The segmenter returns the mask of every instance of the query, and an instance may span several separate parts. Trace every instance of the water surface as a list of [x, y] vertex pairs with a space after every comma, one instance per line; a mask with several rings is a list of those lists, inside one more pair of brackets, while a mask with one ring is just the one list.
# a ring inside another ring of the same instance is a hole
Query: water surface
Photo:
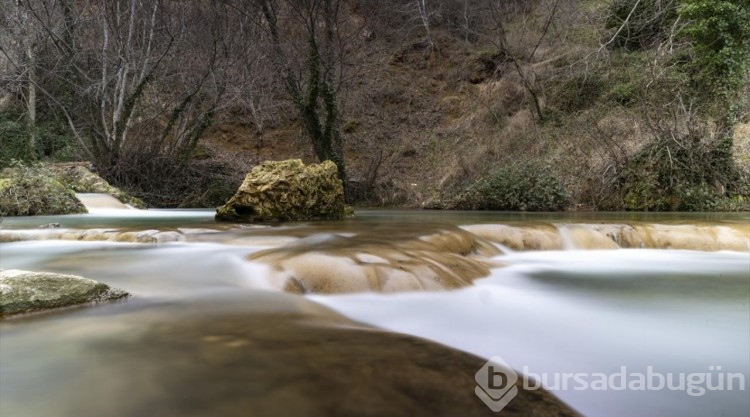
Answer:
[[[681, 390], [564, 390], [554, 386], [554, 377], [545, 381], [557, 396], [587, 416], [750, 415], [750, 252], [652, 249], [507, 251], [483, 260], [494, 266], [488, 275], [459, 290], [382, 294], [370, 293], [300, 296], [283, 294], [269, 279], [271, 265], [248, 260], [255, 254], [292, 244], [290, 252], [347, 250], [339, 242], [354, 242], [356, 251], [375, 247], [410, 251], [409, 242], [462, 225], [490, 223], [548, 230], [571, 224], [616, 223], [745, 227], [750, 221], [750, 214], [553, 213], [543, 214], [369, 210], [341, 222], [312, 222], [254, 227], [215, 223], [209, 210], [97, 210], [93, 214], [3, 219], [4, 230], [45, 232], [37, 226], [58, 222], [62, 228], [179, 231], [186, 239], [163, 243], [40, 240], [0, 243], [0, 267], [79, 274], [131, 292], [135, 297], [123, 302], [0, 321], [0, 414], [18, 416], [61, 415], [231, 415], [253, 408], [256, 415], [314, 415], [357, 414], [369, 397], [394, 399], [392, 404], [371, 415], [445, 414], [470, 402], [478, 414], [490, 411], [473, 395], [473, 375], [483, 361], [373, 330], [369, 326], [425, 338], [483, 358], [500, 356], [514, 368], [538, 375], [561, 373], [617, 373], [624, 365], [629, 372], [692, 373], [710, 373], [709, 368], [744, 375], [745, 390], [709, 391], [694, 397]], [[407, 374], [400, 373], [422, 349], [434, 349], [432, 360], [419, 359]], [[440, 406], [426, 406], [436, 395], [453, 399]], [[305, 357], [305, 366], [290, 366], [291, 357]], [[416, 387], [427, 380], [433, 384], [422, 393]], [[401, 356], [389, 351], [388, 345], [400, 346]], [[121, 414], [107, 414], [114, 407]]]

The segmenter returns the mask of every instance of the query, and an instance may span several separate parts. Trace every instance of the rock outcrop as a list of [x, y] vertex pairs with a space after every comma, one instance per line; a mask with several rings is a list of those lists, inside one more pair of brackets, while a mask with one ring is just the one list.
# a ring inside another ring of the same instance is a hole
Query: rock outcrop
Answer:
[[239, 189], [227, 203], [217, 209], [216, 220], [243, 222], [295, 221], [319, 219], [339, 219], [344, 217], [347, 211], [344, 199], [342, 182], [337, 175], [337, 166], [328, 160], [320, 164], [304, 165], [301, 160], [288, 160], [284, 161], [267, 161], [253, 168], [247, 175]]
[[99, 193], [111, 195], [122, 203], [138, 208], [146, 208], [145, 204], [140, 200], [111, 185], [105, 180], [88, 169], [85, 163], [73, 163], [47, 164], [29, 166], [17, 166], [3, 170], [0, 174], [0, 214], [10, 216], [54, 215], [82, 213], [86, 213], [87, 209], [77, 197], [75, 193]]
[[380, 239], [374, 236], [327, 234], [314, 235], [274, 248], [258, 251], [247, 257], [253, 261], [263, 263], [271, 267], [269, 282], [276, 287], [292, 293], [328, 293], [377, 292], [438, 291], [469, 286], [473, 280], [490, 274], [490, 268], [500, 265], [489, 259], [501, 252], [487, 241], [456, 227], [447, 225], [431, 232], [424, 233], [394, 230], [382, 231], [390, 235], [388, 239]]
[[52, 215], [82, 213], [87, 213], [86, 209], [76, 197], [74, 191], [68, 188], [55, 178], [51, 172], [42, 167], [21, 167], [4, 170], [0, 182], [0, 214], [10, 216]]
[[118, 299], [129, 296], [126, 292], [111, 288], [105, 284], [78, 276], [46, 272], [35, 272], [16, 270], [0, 270], [0, 317], [80, 304]]
[[130, 195], [118, 188], [113, 186], [100, 176], [90, 171], [87, 167], [88, 163], [67, 163], [49, 164], [48, 168], [54, 175], [57, 180], [70, 189], [77, 193], [100, 193], [110, 195], [122, 202], [136, 208], [143, 209], [147, 208], [146, 204], [139, 199]]

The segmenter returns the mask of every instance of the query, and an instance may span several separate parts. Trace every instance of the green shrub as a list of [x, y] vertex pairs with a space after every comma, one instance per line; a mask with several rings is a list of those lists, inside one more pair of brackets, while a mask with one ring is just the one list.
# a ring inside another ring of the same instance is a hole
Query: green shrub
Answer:
[[238, 172], [232, 166], [210, 159], [184, 161], [162, 155], [155, 155], [149, 152], [131, 152], [122, 156], [118, 165], [107, 170], [102, 170], [98, 173], [113, 185], [127, 193], [142, 200], [148, 207], [165, 208], [195, 208], [216, 207], [225, 203], [237, 190], [244, 178], [245, 172]]
[[0, 169], [9, 166], [13, 160], [21, 161], [48, 160], [57, 162], [78, 160], [80, 157], [76, 142], [68, 134], [67, 127], [55, 120], [45, 120], [39, 121], [36, 131], [35, 149], [31, 153], [28, 148], [26, 119], [22, 111], [16, 108], [0, 113]]
[[750, 63], [750, 0], [680, 0], [679, 14], [686, 22], [681, 34], [691, 42], [694, 59], [691, 63], [693, 82], [697, 97], [707, 101], [717, 100], [722, 113], [728, 110], [732, 113], [738, 110], [730, 108], [737, 93], [745, 83]]
[[605, 28], [615, 31], [607, 37], [614, 37], [613, 46], [634, 50], [648, 48], [665, 38], [670, 24], [676, 16], [674, 1], [654, 0], [614, 0], [610, 5], [609, 14], [605, 22]]
[[552, 101], [553, 106], [567, 113], [571, 113], [587, 109], [595, 104], [605, 90], [606, 85], [602, 77], [595, 73], [587, 73], [576, 75], [562, 83], [553, 94]]
[[622, 84], [617, 84], [610, 90], [609, 95], [610, 98], [617, 103], [624, 106], [627, 106], [633, 103], [636, 99], [636, 88], [634, 84], [630, 83], [620, 83]]
[[709, 140], [698, 136], [694, 133], [683, 137], [673, 137], [659, 138], [645, 146], [632, 158], [626, 163], [619, 178], [618, 185], [622, 196], [623, 208], [627, 210], [660, 211], [702, 211], [724, 209], [741, 209], [750, 192], [747, 184], [747, 174], [732, 163], [730, 149], [731, 141], [725, 137]]
[[0, 169], [10, 165], [12, 160], [24, 160], [28, 159], [28, 153], [26, 137], [26, 128], [22, 116], [17, 116], [7, 113], [0, 113]]
[[718, 204], [715, 210], [722, 211], [750, 211], [750, 173], [747, 169], [747, 167], [742, 167], [736, 166], [736, 176], [734, 181], [728, 185], [726, 194], [718, 200]]
[[568, 203], [568, 195], [563, 185], [549, 168], [533, 162], [524, 162], [499, 168], [483, 179], [471, 186], [461, 194], [453, 205], [458, 209], [491, 210], [548, 211], [555, 211], [564, 209]]
[[181, 208], [197, 208], [216, 207], [225, 204], [228, 199], [233, 196], [241, 184], [243, 179], [242, 173], [231, 172], [231, 169], [218, 163], [210, 161], [194, 161], [188, 167], [185, 172], [185, 180], [190, 182], [192, 185], [185, 187], [181, 194], [181, 199], [177, 206]]

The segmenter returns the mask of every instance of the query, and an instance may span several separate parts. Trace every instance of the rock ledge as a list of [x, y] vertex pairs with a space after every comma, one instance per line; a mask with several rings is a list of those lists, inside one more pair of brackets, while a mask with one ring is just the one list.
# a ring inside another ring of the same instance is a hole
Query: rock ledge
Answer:
[[0, 317], [87, 303], [98, 302], [118, 299], [130, 296], [127, 292], [112, 288], [105, 284], [78, 276], [46, 272], [36, 272], [16, 270], [0, 270]]

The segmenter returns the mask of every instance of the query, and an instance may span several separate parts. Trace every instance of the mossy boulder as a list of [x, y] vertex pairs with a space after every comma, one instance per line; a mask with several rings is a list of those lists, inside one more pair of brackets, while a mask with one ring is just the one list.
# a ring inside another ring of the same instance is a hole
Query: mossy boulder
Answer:
[[0, 214], [10, 216], [52, 215], [82, 213], [88, 212], [83, 204], [76, 198], [74, 191], [68, 188], [56, 179], [51, 172], [40, 166], [27, 167], [23, 166], [18, 166], [11, 169], [5, 169], [0, 180]]
[[128, 194], [120, 189], [111, 185], [103, 178], [89, 170], [86, 163], [79, 162], [77, 163], [67, 163], [49, 164], [47, 167], [54, 175], [57, 180], [70, 189], [77, 193], [101, 193], [110, 195], [117, 199], [121, 202], [132, 206], [136, 208], [143, 209], [147, 208], [146, 204], [141, 200]]
[[5, 316], [87, 303], [118, 299], [129, 296], [126, 292], [111, 288], [105, 284], [78, 276], [44, 272], [33, 272], [17, 270], [0, 270], [0, 317]]
[[347, 214], [342, 183], [338, 177], [336, 165], [331, 161], [305, 166], [300, 159], [292, 160], [263, 162], [251, 170], [234, 196], [224, 205], [217, 209], [216, 219], [222, 221], [245, 222], [295, 221], [318, 219], [341, 219]]

